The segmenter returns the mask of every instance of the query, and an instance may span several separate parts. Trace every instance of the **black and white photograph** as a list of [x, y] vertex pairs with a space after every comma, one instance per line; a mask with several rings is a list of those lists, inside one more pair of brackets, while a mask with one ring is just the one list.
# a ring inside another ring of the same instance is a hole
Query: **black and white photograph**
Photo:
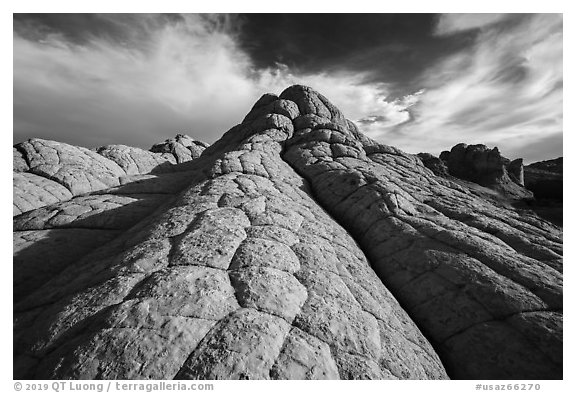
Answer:
[[498, 390], [513, 380], [515, 390], [538, 390], [547, 383], [571, 378], [564, 366], [563, 311], [563, 13], [437, 13], [331, 12], [327, 6], [324, 12], [167, 13], [19, 12], [12, 13], [13, 147], [12, 334], [11, 338], [12, 386], [45, 391], [33, 381], [62, 382], [62, 390], [101, 391], [95, 381], [165, 381], [154, 389], [180, 391], [191, 389], [212, 390], [218, 380], [374, 380], [370, 388], [384, 391], [391, 380], [475, 380], [460, 391]]

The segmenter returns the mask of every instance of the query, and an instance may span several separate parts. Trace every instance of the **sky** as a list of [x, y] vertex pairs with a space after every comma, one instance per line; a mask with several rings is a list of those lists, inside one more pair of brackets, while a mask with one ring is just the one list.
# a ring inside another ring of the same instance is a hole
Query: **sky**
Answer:
[[211, 144], [230, 128], [241, 121], [262, 93], [278, 93], [295, 83], [311, 86], [329, 99], [369, 137], [411, 153], [428, 152], [438, 155], [459, 142], [497, 146], [504, 156], [512, 159], [522, 157], [526, 163], [563, 156], [563, 17], [559, 14], [369, 14], [13, 14], [13, 143], [36, 137], [90, 147], [112, 144], [125, 144], [145, 148], [181, 132]]

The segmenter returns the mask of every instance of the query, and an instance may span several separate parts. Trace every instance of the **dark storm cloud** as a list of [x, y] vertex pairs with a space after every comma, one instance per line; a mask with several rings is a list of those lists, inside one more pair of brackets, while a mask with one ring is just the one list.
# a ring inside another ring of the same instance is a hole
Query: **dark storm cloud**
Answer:
[[453, 36], [437, 36], [433, 34], [439, 16], [431, 14], [255, 14], [242, 16], [246, 22], [242, 34], [242, 45], [259, 67], [269, 67], [279, 62], [302, 72], [332, 72], [344, 70], [352, 70], [365, 73], [367, 82], [383, 82], [391, 84], [398, 89], [395, 96], [404, 95], [415, 89], [412, 83], [433, 62], [470, 44], [475, 32]]
[[265, 92], [278, 93], [292, 83], [308, 84], [323, 93], [366, 133], [381, 141], [412, 152], [427, 151], [437, 153], [459, 142], [502, 145], [505, 153], [538, 140], [550, 146], [540, 151], [557, 151], [562, 129], [562, 15], [456, 14], [439, 15], [419, 14], [259, 14], [249, 15], [74, 14], [14, 15], [14, 141], [36, 136], [90, 146], [115, 142], [145, 147], [181, 131], [210, 143], [242, 118], [256, 99]]
[[260, 95], [267, 92], [279, 93], [290, 84], [299, 83], [310, 85], [327, 95], [353, 119], [361, 119], [372, 114], [386, 114], [386, 126], [406, 121], [408, 114], [397, 101], [385, 102], [390, 87], [382, 83], [363, 83], [367, 75], [357, 70], [346, 70], [327, 72], [298, 71], [281, 64], [263, 68], [256, 63], [241, 45], [247, 38], [239, 32], [251, 23], [246, 17], [233, 15], [183, 15], [176, 17], [161, 15], [107, 15], [34, 15], [18, 16], [15, 22], [14, 47], [14, 95], [15, 141], [31, 137], [41, 137], [94, 146], [114, 140], [115, 133], [117, 142], [146, 147], [177, 132], [187, 132], [196, 138], [212, 142], [243, 117]]

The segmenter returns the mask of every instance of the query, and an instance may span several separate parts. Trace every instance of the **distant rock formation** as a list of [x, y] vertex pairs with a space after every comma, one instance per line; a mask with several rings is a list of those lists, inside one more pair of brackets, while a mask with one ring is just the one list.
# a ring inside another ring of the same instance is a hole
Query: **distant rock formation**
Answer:
[[542, 217], [558, 225], [563, 225], [563, 158], [561, 157], [556, 159], [538, 162], [529, 165], [525, 167], [525, 185], [535, 195], [535, 200], [529, 203], [528, 207]]
[[530, 164], [526, 167], [532, 170], [540, 170], [558, 174], [563, 174], [563, 157], [557, 157], [559, 158], [548, 160], [542, 161]]
[[518, 158], [510, 162], [509, 163], [506, 168], [511, 179], [516, 183], [524, 187], [524, 167], [522, 158]]
[[[14, 379], [352, 379], [562, 379], [562, 230], [528, 213], [523, 214], [480, 195], [466, 183], [435, 175], [418, 157], [368, 139], [323, 96], [305, 86], [291, 86], [279, 96], [267, 94], [257, 101], [246, 118], [193, 160], [173, 166], [174, 172], [151, 174], [126, 174], [154, 167], [153, 158], [143, 153], [133, 154], [129, 148], [103, 149], [112, 160], [92, 151], [49, 143], [41, 161], [58, 167], [44, 169], [67, 194], [14, 217]], [[34, 154], [35, 150], [19, 148], [14, 152], [14, 169], [39, 167]], [[152, 150], [185, 157], [179, 139]], [[492, 155], [486, 154], [484, 167], [492, 169]], [[37, 183], [38, 190], [54, 184]]]
[[209, 146], [209, 145], [203, 142], [195, 140], [187, 135], [177, 134], [175, 138], [168, 139], [164, 142], [153, 145], [150, 150], [151, 152], [160, 153], [167, 153], [172, 155], [176, 158], [176, 162], [179, 163], [185, 162], [197, 158], [202, 154], [203, 150]]
[[525, 179], [526, 187], [532, 191], [537, 198], [542, 199], [550, 199], [562, 201], [563, 199], [563, 158], [561, 157], [555, 159], [533, 163], [525, 167]]
[[448, 168], [443, 160], [429, 153], [419, 153], [417, 156], [421, 159], [424, 165], [425, 166], [432, 171], [435, 175], [444, 177], [448, 177], [449, 173]]
[[[438, 175], [445, 176], [445, 172], [457, 178], [473, 182], [485, 187], [495, 190], [507, 197], [514, 199], [529, 199], [533, 197], [532, 193], [524, 187], [524, 172], [522, 158], [511, 161], [501, 155], [497, 147], [490, 149], [483, 144], [469, 145], [461, 143], [456, 145], [449, 151], [443, 151], [438, 159], [426, 153], [420, 153], [420, 157], [426, 166]], [[444, 163], [446, 170], [442, 166], [439, 161]]]

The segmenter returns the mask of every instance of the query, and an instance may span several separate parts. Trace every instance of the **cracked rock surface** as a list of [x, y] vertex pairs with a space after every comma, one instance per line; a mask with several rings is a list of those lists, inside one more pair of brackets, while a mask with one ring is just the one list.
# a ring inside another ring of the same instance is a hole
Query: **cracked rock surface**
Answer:
[[[474, 190], [435, 175], [416, 157], [365, 138], [325, 97], [304, 86], [292, 86], [279, 96], [264, 94], [243, 121], [196, 157], [183, 138], [167, 141], [155, 154], [173, 154], [177, 164], [170, 173], [153, 172], [147, 152], [133, 165], [135, 154], [125, 147], [108, 149], [108, 156], [84, 156], [74, 168], [98, 179], [102, 184], [87, 194], [74, 194], [61, 175], [55, 182], [73, 195], [48, 201], [14, 217], [14, 379], [407, 379], [484, 378], [524, 379], [562, 378], [562, 234], [561, 229], [482, 197]], [[34, 170], [36, 164], [22, 147], [14, 150], [14, 168]], [[83, 160], [106, 160], [93, 175]], [[180, 163], [185, 154], [176, 143], [187, 149], [194, 160]], [[43, 159], [59, 168], [68, 161]], [[49, 147], [45, 157], [58, 147], [44, 142], [36, 144]], [[55, 156], [65, 158], [69, 147]]]
[[[138, 176], [188, 170], [185, 165], [175, 165], [197, 158], [207, 145], [196, 140], [194, 146], [194, 155], [179, 156], [171, 151], [157, 153], [123, 145], [112, 145], [100, 147], [95, 151], [58, 142], [39, 139], [31, 139], [13, 146], [13, 216], [41, 207], [68, 200], [73, 197], [97, 192], [138, 180]], [[192, 144], [190, 137], [178, 135], [177, 140]], [[173, 144], [187, 150], [181, 143], [174, 141]]]

